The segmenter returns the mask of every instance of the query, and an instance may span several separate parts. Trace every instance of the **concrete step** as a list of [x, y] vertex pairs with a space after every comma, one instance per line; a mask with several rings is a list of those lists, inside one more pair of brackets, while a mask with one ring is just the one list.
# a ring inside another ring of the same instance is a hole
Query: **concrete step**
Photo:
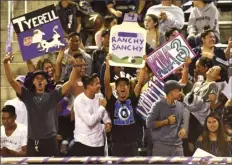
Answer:
[[16, 97], [16, 93], [12, 87], [1, 87], [1, 101], [3, 101], [15, 98]]
[[[7, 80], [6, 75], [2, 75], [0, 76], [1, 80], [1, 87], [11, 87], [11, 86]], [[14, 79], [15, 78], [19, 75], [14, 75]]]
[[[27, 3], [27, 10], [33, 10], [41, 8], [47, 6], [51, 4], [55, 4], [58, 2], [56, 1], [36, 1], [28, 0]], [[14, 10], [24, 10], [25, 8], [25, 1], [17, 0], [19, 1], [14, 1]], [[6, 1], [1, 1], [1, 10], [5, 10], [8, 9], [8, 1], [4, 0]]]
[[[6, 42], [8, 37], [8, 33], [7, 30], [1, 30], [1, 42]], [[15, 32], [13, 34], [13, 41], [17, 41], [17, 38]]]
[[[28, 69], [26, 63], [12, 63], [11, 62], [10, 67], [12, 71], [12, 74], [15, 75], [26, 75], [28, 71]], [[2, 63], [1, 64], [1, 75], [5, 75], [5, 70]]]
[[[0, 105], [1, 103], [0, 108], [1, 110], [3, 108], [6, 101], [4, 100], [3, 102], [1, 99]], [[0, 120], [1, 120], [1, 119], [0, 118]]]
[[[20, 49], [17, 41], [13, 41], [12, 44], [12, 51], [15, 52], [20, 52]], [[0, 44], [1, 44], [1, 54], [5, 54], [6, 45], [6, 41], [2, 41]]]

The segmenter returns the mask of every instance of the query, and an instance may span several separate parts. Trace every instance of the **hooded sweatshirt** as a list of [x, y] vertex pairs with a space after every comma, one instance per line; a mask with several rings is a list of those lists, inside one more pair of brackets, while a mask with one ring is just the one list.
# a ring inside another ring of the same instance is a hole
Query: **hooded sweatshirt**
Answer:
[[206, 4], [206, 6], [204, 8], [200, 8], [194, 7], [190, 15], [187, 30], [189, 35], [190, 34], [194, 34], [196, 35], [202, 32], [203, 31], [205, 26], [210, 26], [210, 30], [211, 29], [215, 31], [215, 35], [220, 39], [220, 35], [218, 21], [219, 14], [217, 9], [213, 2], [212, 3]]
[[[151, 111], [146, 120], [146, 125], [148, 129], [151, 129], [152, 139], [154, 142], [158, 142], [162, 144], [167, 145], [177, 146], [182, 144], [182, 141], [178, 134], [181, 128], [184, 128], [184, 110], [185, 112], [184, 105], [180, 102], [176, 101], [174, 105], [169, 105], [164, 97], [162, 97], [156, 102], [152, 105]], [[176, 116], [176, 120], [175, 124], [171, 125], [165, 125], [161, 127], [157, 128], [154, 127], [154, 123], [158, 121], [161, 121], [167, 119], [170, 115], [174, 115]]]
[[151, 14], [158, 16], [159, 16], [161, 11], [165, 12], [167, 15], [167, 20], [160, 22], [159, 27], [160, 30], [164, 33], [174, 27], [179, 28], [177, 29], [182, 29], [184, 25], [184, 14], [182, 9], [174, 5], [168, 6], [162, 6], [162, 4], [158, 5], [155, 5], [150, 7], [147, 11], [146, 15]]

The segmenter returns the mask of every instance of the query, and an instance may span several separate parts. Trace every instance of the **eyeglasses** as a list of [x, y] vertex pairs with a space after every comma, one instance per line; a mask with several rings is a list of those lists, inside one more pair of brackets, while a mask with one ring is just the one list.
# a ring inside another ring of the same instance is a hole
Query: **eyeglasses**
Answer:
[[78, 64], [72, 66], [75, 67], [81, 67], [79, 68], [87, 67], [87, 64], [83, 64], [77, 65]]

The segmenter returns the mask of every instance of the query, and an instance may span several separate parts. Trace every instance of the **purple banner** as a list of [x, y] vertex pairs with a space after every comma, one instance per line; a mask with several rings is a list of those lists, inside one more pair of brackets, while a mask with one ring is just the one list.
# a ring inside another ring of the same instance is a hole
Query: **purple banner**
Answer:
[[64, 33], [58, 16], [56, 12], [54, 4], [46, 7], [26, 14], [12, 19], [12, 23], [16, 32], [18, 36], [19, 48], [20, 46], [21, 53], [24, 61], [40, 56], [42, 56], [45, 54], [59, 50], [61, 48], [66, 46], [65, 38], [64, 37]]
[[153, 76], [151, 80], [149, 80], [147, 89], [145, 91], [144, 90], [140, 96], [137, 108], [136, 110], [139, 115], [145, 120], [147, 117], [147, 116], [151, 109], [153, 103], [157, 101], [160, 98], [166, 95], [165, 94], [163, 91], [164, 84], [154, 76]]

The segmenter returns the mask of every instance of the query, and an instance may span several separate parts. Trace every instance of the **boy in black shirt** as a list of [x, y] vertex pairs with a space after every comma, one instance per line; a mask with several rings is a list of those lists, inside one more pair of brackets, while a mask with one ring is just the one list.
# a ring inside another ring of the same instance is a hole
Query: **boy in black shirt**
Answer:
[[112, 156], [138, 156], [138, 142], [141, 136], [140, 132], [142, 128], [142, 121], [140, 117], [136, 113], [136, 108], [139, 96], [142, 88], [144, 78], [145, 66], [142, 70], [137, 84], [135, 87], [133, 92], [130, 92], [130, 83], [129, 79], [125, 78], [118, 78], [115, 83], [116, 87], [116, 97], [113, 93], [112, 88], [110, 84], [110, 68], [109, 63], [110, 55], [108, 55], [106, 61], [105, 80], [104, 78], [105, 86], [105, 91], [107, 102], [106, 108], [110, 115], [112, 123], [111, 140], [112, 138]]

